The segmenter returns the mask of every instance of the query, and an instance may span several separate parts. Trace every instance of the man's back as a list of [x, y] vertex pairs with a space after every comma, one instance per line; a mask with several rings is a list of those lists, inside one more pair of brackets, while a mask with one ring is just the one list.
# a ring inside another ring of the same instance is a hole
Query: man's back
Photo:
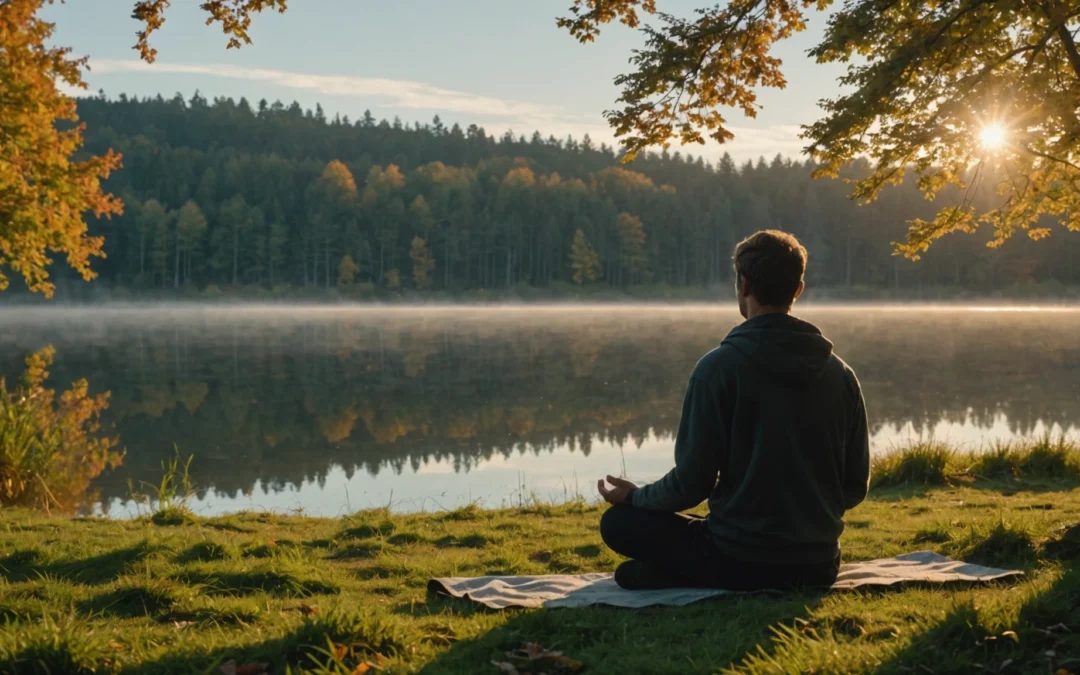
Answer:
[[[601, 536], [610, 548], [630, 558], [616, 569], [615, 581], [627, 589], [698, 585], [747, 590], [805, 585], [828, 586], [837, 578], [843, 512], [865, 499], [869, 480], [869, 444], [865, 408], [857, 379], [816, 327], [790, 315], [792, 307], [803, 291], [808, 253], [794, 236], [770, 229], [752, 234], [735, 247], [736, 299], [745, 322], [731, 331], [722, 344], [699, 361], [688, 383], [675, 444], [675, 466], [662, 479], [641, 487], [613, 475], [597, 482], [599, 492], [612, 506], [601, 519]], [[708, 499], [710, 512], [707, 519], [682, 513]]]
[[837, 557], [837, 541], [843, 528], [842, 514], [865, 498], [869, 469], [868, 440], [862, 397], [855, 374], [832, 350], [832, 344], [812, 325], [786, 314], [767, 314], [743, 323], [731, 332], [720, 347], [701, 359], [691, 378], [703, 380], [715, 393], [716, 409], [713, 413], [726, 433], [727, 451], [719, 466], [719, 479], [709, 499], [709, 525], [720, 549], [735, 558], [753, 562], [826, 562]]

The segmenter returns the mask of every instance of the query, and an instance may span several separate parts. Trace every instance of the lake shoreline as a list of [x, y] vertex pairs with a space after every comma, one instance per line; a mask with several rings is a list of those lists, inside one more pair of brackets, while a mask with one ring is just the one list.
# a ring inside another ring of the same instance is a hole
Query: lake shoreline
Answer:
[[[617, 288], [600, 284], [582, 287], [566, 284], [551, 288], [524, 286], [507, 288], [425, 292], [408, 289], [397, 290], [375, 289], [365, 293], [349, 289], [305, 287], [282, 287], [271, 289], [256, 287], [136, 290], [121, 287], [61, 284], [52, 300], [17, 290], [5, 293], [3, 307], [126, 305], [157, 305], [164, 304], [207, 306], [250, 304], [311, 306], [394, 306], [405, 305], [434, 306], [570, 305], [575, 304], [606, 305], [634, 304], [652, 306], [734, 303], [734, 292], [731, 284], [717, 284], [701, 287], [658, 285]], [[950, 286], [915, 288], [893, 288], [873, 286], [816, 286], [810, 281], [800, 304], [828, 305], [849, 304], [881, 306], [895, 304], [983, 305], [1006, 304], [1080, 305], [1080, 286], [1068, 286], [1055, 282], [1036, 282], [1008, 287], [977, 289]]]
[[336, 519], [247, 512], [208, 518], [191, 517], [178, 507], [136, 520], [52, 516], [19, 509], [0, 510], [0, 615], [9, 623], [0, 640], [0, 672], [130, 673], [217, 672], [225, 665], [268, 664], [245, 672], [352, 673], [377, 666], [383, 672], [467, 673], [496, 672], [490, 662], [530, 641], [560, 652], [594, 672], [714, 672], [767, 673], [781, 671], [901, 672], [926, 666], [938, 672], [963, 672], [990, 661], [1004, 673], [1051, 672], [1080, 658], [1080, 531], [1080, 488], [1075, 453], [1056, 464], [1052, 447], [1015, 448], [975, 468], [932, 446], [917, 446], [876, 465], [874, 486], [866, 502], [848, 513], [841, 545], [849, 561], [927, 549], [972, 562], [1024, 570], [1025, 579], [974, 586], [920, 586], [864, 593], [758, 595], [730, 598], [684, 607], [631, 612], [600, 608], [495, 612], [427, 593], [427, 581], [436, 576], [609, 572], [620, 560], [599, 541], [598, 525], [604, 506], [577, 498], [561, 504], [532, 501], [513, 508], [486, 510], [471, 506], [433, 513], [396, 514], [373, 508]]

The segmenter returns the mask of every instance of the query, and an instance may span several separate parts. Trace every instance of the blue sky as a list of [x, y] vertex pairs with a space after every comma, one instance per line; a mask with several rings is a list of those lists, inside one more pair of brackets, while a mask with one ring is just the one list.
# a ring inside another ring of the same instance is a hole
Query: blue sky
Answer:
[[[590, 135], [597, 143], [614, 141], [601, 113], [613, 106], [619, 92], [611, 80], [626, 69], [631, 50], [641, 42], [638, 34], [619, 25], [610, 26], [593, 45], [583, 46], [554, 24], [571, 0], [291, 0], [288, 13], [257, 15], [251, 33], [255, 44], [228, 51], [219, 29], [205, 27], [197, 0], [173, 0], [165, 25], [153, 38], [159, 53], [156, 65], [143, 66], [132, 49], [138, 24], [130, 18], [133, 0], [71, 0], [45, 8], [44, 17], [56, 23], [55, 43], [72, 46], [76, 55], [89, 55], [92, 70], [86, 78], [92, 90], [102, 89], [109, 95], [190, 95], [197, 89], [206, 97], [226, 96], [300, 102], [305, 108], [321, 103], [329, 116], [338, 113], [356, 118], [369, 108], [376, 117], [429, 121], [436, 113], [447, 123], [478, 123], [497, 136], [509, 128], [518, 134]], [[726, 149], [739, 160], [799, 152], [798, 126], [816, 119], [820, 97], [836, 95], [837, 67], [815, 65], [804, 53], [819, 39], [824, 21], [815, 15], [809, 29], [778, 47], [789, 83], [787, 90], [762, 92], [763, 110], [752, 120], [733, 110], [725, 112], [737, 138], [723, 148], [713, 144], [688, 149], [711, 160]], [[660, 0], [661, 10], [681, 5], [673, 0]]]

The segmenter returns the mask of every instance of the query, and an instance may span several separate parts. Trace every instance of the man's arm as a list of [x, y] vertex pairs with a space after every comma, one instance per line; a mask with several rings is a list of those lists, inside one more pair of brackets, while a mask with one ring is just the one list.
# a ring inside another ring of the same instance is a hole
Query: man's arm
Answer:
[[844, 503], [845, 509], [851, 509], [863, 501], [867, 495], [870, 477], [869, 435], [865, 403], [861, 390], [856, 379], [857, 403], [852, 427], [845, 450]]
[[692, 376], [685, 396], [680, 424], [675, 444], [675, 467], [660, 480], [632, 491], [631, 504], [636, 507], [655, 511], [676, 512], [694, 507], [707, 498], [715, 486], [719, 470], [727, 455], [727, 434], [721, 419], [716, 396], [707, 382]]

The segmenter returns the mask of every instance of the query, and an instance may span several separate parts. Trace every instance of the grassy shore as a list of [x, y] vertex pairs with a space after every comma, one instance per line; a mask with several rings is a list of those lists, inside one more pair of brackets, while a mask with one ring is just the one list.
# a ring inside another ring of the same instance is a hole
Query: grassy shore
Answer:
[[[1022, 580], [972, 587], [913, 587], [877, 591], [732, 597], [686, 607], [629, 611], [604, 608], [491, 612], [454, 600], [427, 596], [426, 583], [432, 576], [610, 571], [619, 559], [602, 545], [597, 532], [601, 506], [583, 502], [489, 511], [471, 507], [443, 513], [398, 515], [372, 510], [335, 520], [246, 513], [216, 518], [176, 517], [127, 521], [51, 517], [28, 511], [0, 510], [0, 649], [0, 673], [207, 673], [362, 672], [498, 673], [491, 661], [513, 661], [504, 654], [530, 642], [559, 651], [594, 673], [951, 672], [1080, 673], [1080, 537], [1066, 529], [1080, 522], [1080, 452], [1069, 444], [1044, 442], [1001, 448], [978, 459], [931, 445], [918, 446], [877, 463], [871, 498], [849, 514], [842, 544], [848, 561], [926, 549], [987, 564], [1019, 567], [1028, 573]], [[570, 672], [569, 665], [552, 662], [545, 672]]]

